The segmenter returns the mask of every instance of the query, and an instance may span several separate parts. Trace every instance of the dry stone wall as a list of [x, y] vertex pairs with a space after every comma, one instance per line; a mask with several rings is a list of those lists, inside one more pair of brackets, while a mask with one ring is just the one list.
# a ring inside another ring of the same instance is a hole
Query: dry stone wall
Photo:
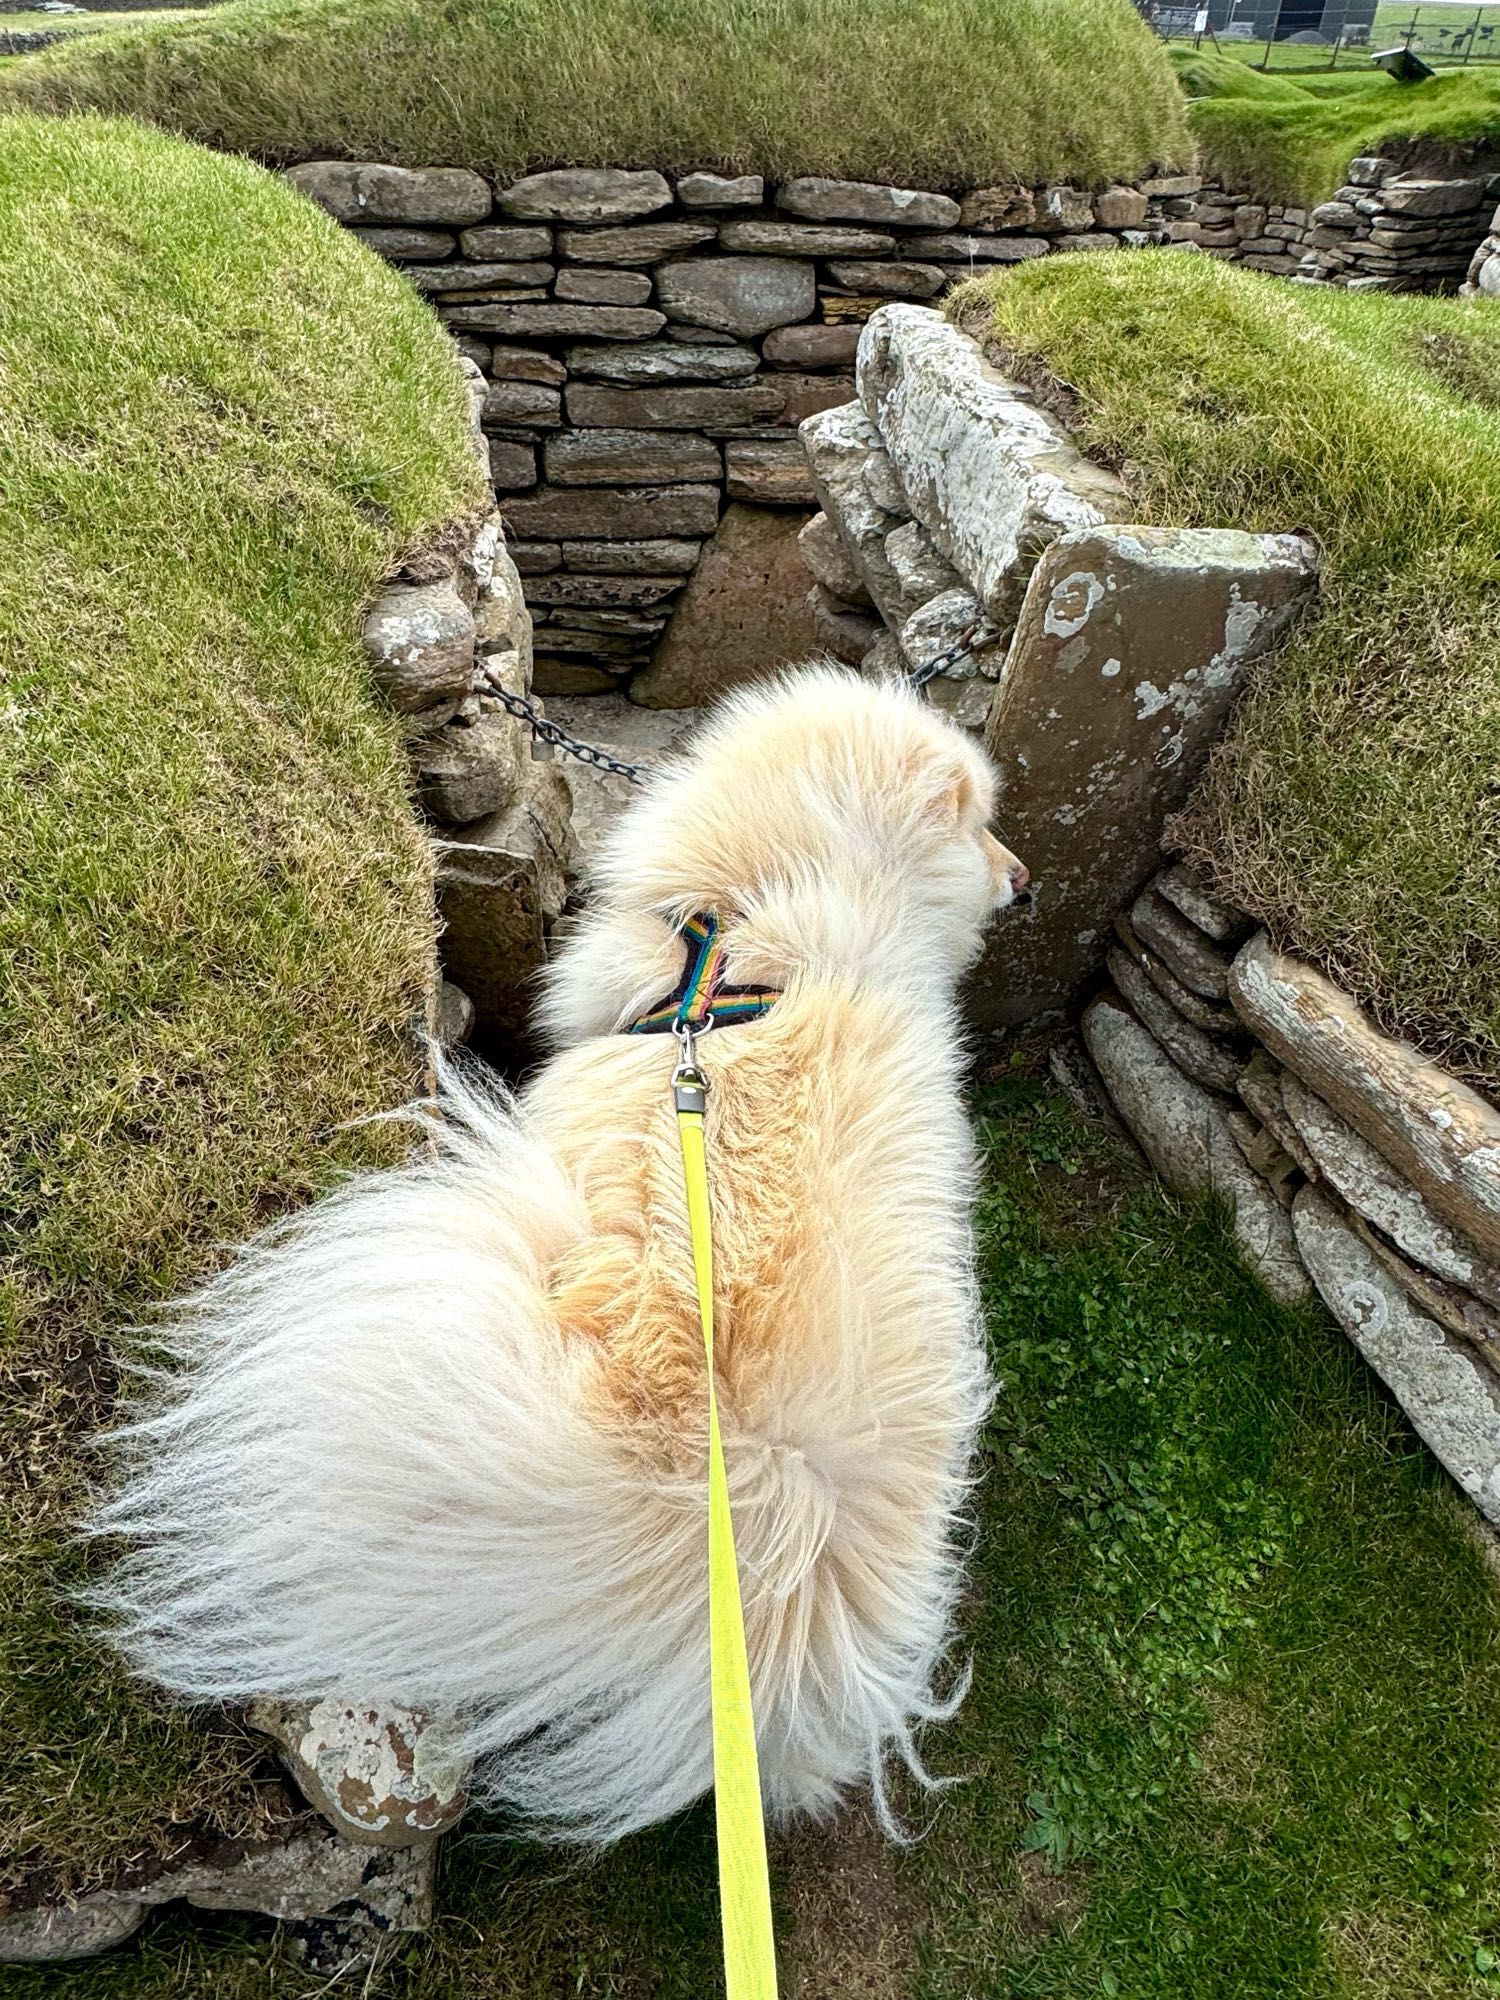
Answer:
[[[491, 506], [477, 523], [456, 523], [394, 573], [367, 613], [362, 633], [376, 684], [403, 720], [417, 796], [431, 830], [441, 937], [442, 982], [433, 996], [426, 1027], [445, 1046], [467, 1039], [472, 1030], [492, 1052], [510, 1056], [525, 1045], [529, 1007], [552, 925], [561, 913], [573, 862], [569, 784], [557, 766], [533, 758], [529, 728], [506, 709], [493, 684], [524, 698], [532, 686], [532, 622], [498, 509]], [[488, 438], [481, 425], [488, 385], [472, 362], [467, 362], [476, 451], [488, 477]]]
[[1490, 219], [1489, 231], [1473, 255], [1463, 288], [1465, 295], [1480, 295], [1500, 297], [1500, 208]]
[[[804, 177], [769, 186], [760, 177], [595, 168], [542, 171], [500, 188], [470, 171], [318, 160], [288, 170], [294, 183], [393, 263], [426, 295], [485, 380], [483, 419], [493, 477], [536, 629], [535, 686], [544, 693], [608, 691], [628, 685], [637, 701], [684, 707], [817, 642], [797, 599], [794, 619], [765, 588], [731, 592], [698, 572], [703, 551], [725, 524], [769, 576], [788, 570], [795, 531], [816, 503], [796, 428], [810, 414], [847, 401], [860, 328], [885, 301], [930, 299], [968, 273], [1068, 250], [1133, 247], [1171, 240], [1168, 211], [1197, 186], [1189, 176], [1090, 191], [1070, 186], [977, 188], [954, 193]], [[641, 673], [683, 601], [696, 606], [694, 654], [706, 663], [695, 677], [673, 659], [659, 676]]]
[[1347, 289], [1422, 292], [1452, 292], [1462, 287], [1500, 190], [1500, 164], [1482, 157], [1442, 174], [1406, 168], [1395, 158], [1365, 155], [1350, 162], [1346, 182], [1330, 200], [1310, 208], [1266, 202], [1207, 184], [1195, 202], [1190, 240], [1210, 255], [1309, 283], [1328, 283]]

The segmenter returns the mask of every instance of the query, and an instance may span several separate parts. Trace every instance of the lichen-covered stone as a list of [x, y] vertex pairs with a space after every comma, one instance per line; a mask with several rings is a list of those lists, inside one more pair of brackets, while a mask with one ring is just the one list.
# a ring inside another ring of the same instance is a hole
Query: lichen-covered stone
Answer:
[[677, 198], [684, 207], [710, 209], [759, 206], [764, 198], [764, 180], [760, 174], [728, 177], [706, 172], [694, 172], [679, 177], [676, 184]]
[[1500, 1112], [1409, 1045], [1382, 1033], [1351, 998], [1309, 964], [1275, 951], [1263, 933], [1241, 948], [1232, 968], [1229, 997], [1251, 1030], [1294, 1073], [1406, 1177], [1431, 1208], [1490, 1261], [1500, 1260]]
[[807, 599], [814, 632], [821, 646], [836, 659], [855, 666], [861, 665], [884, 629], [877, 619], [837, 598], [821, 584], [815, 582]]
[[388, 588], [375, 602], [363, 623], [362, 636], [377, 687], [400, 715], [419, 715], [447, 704], [450, 709], [469, 692], [473, 670], [475, 630], [472, 613], [450, 578], [428, 584]]
[[1118, 944], [1107, 950], [1107, 968], [1132, 1012], [1183, 1072], [1194, 1082], [1226, 1094], [1235, 1091], [1241, 1071], [1241, 1061], [1231, 1049], [1176, 1012], [1144, 972]]
[[608, 168], [561, 168], [527, 175], [496, 195], [495, 205], [507, 214], [526, 220], [585, 223], [619, 221], [653, 213], [671, 204], [672, 190], [663, 176], [655, 171]]
[[1458, 1340], [1449, 1337], [1436, 1322], [1419, 1311], [1328, 1195], [1310, 1186], [1299, 1193], [1293, 1208], [1293, 1225], [1302, 1258], [1326, 1304], [1405, 1410], [1416, 1431], [1490, 1521], [1500, 1524], [1500, 1379]]
[[[1032, 902], [1024, 924], [1003, 926], [975, 987], [974, 1003], [986, 1023], [1014, 1023], [1075, 1002], [1103, 955], [1111, 921], [1158, 869], [1164, 820], [1185, 801], [1248, 669], [1309, 598], [1315, 574], [1313, 550], [1294, 538], [1214, 531], [1103, 526], [1055, 538], [1034, 569], [986, 736], [1000, 779], [999, 816], [1006, 840], [1033, 870]], [[1216, 947], [1169, 905], [1159, 904], [1186, 938], [1183, 950], [1158, 953], [1179, 981], [1208, 1000], [1223, 996], [1226, 962], [1204, 975], [1196, 961], [1213, 959]]]
[[[286, 1766], [302, 1794], [345, 1838], [371, 1847], [404, 1848], [431, 1841], [457, 1821], [465, 1806], [468, 1766], [446, 1750], [442, 1732], [422, 1710], [387, 1701], [350, 1701], [329, 1697], [310, 1703], [261, 1700], [251, 1705], [249, 1720], [279, 1744]], [[458, 989], [443, 983], [459, 999], [472, 1022], [473, 1009]]]
[[426, 813], [443, 825], [463, 825], [507, 808], [516, 793], [526, 755], [523, 727], [498, 703], [471, 696], [443, 728], [422, 738], [412, 749], [412, 763], [418, 796]]
[[886, 537], [901, 523], [900, 517], [878, 504], [871, 494], [865, 473], [871, 462], [884, 456], [880, 435], [855, 403], [820, 412], [798, 427], [820, 506], [843, 540], [872, 600], [886, 622], [897, 631], [918, 605], [903, 586], [885, 553]]
[[644, 272], [588, 266], [566, 266], [558, 272], [554, 287], [556, 298], [573, 302], [633, 306], [644, 304], [651, 296], [651, 281]]
[[1139, 938], [1194, 992], [1216, 1002], [1227, 998], [1230, 958], [1151, 887], [1146, 888], [1131, 906], [1128, 919]]
[[1213, 896], [1183, 862], [1176, 862], [1157, 876], [1152, 885], [1155, 890], [1210, 938], [1221, 943], [1230, 943], [1244, 936], [1253, 926], [1251, 919]]
[[1003, 630], [1010, 630], [1024, 592], [1029, 558], [1057, 535], [1128, 517], [1131, 505], [1118, 479], [1083, 458], [1046, 415], [986, 361], [977, 343], [931, 308], [897, 304], [884, 307], [870, 320], [860, 341], [856, 370], [861, 405], [885, 445], [914, 514]]
[[825, 513], [819, 511], [801, 529], [798, 536], [799, 551], [812, 577], [834, 597], [858, 609], [870, 608], [871, 602], [862, 574], [841, 537]]
[[553, 231], [547, 227], [516, 225], [491, 225], [463, 230], [458, 242], [463, 256], [478, 262], [544, 259], [550, 258], [553, 247]]
[[827, 269], [834, 283], [860, 293], [887, 294], [900, 297], [930, 297], [949, 282], [950, 274], [937, 265], [902, 260], [874, 261], [862, 259], [832, 261]]

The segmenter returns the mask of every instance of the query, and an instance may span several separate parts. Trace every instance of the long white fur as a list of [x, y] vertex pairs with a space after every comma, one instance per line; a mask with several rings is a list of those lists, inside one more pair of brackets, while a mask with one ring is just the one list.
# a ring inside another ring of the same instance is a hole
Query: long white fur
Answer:
[[[610, 1033], [670, 988], [681, 961], [669, 920], [724, 898], [740, 911], [731, 977], [775, 977], [789, 992], [766, 1023], [708, 1038], [725, 1066], [786, 1009], [784, 1033], [874, 1022], [859, 1105], [843, 1122], [812, 1250], [822, 1323], [775, 1360], [756, 1395], [726, 1414], [726, 1447], [746, 1598], [764, 1786], [772, 1813], [827, 1811], [895, 1751], [915, 1766], [913, 1727], [948, 1710], [936, 1687], [950, 1638], [972, 1439], [988, 1396], [971, 1280], [966, 1197], [974, 1166], [962, 1109], [954, 985], [999, 885], [974, 854], [932, 839], [924, 800], [869, 799], [862, 740], [883, 757], [915, 729], [988, 796], [989, 772], [974, 749], [902, 694], [805, 669], [720, 711], [683, 762], [622, 819], [598, 873], [598, 903], [555, 965], [543, 1012], [561, 1051], [517, 1104], [474, 1071], [444, 1075], [430, 1142], [397, 1169], [359, 1178], [270, 1231], [170, 1315], [161, 1335], [172, 1359], [113, 1443], [122, 1476], [90, 1525], [129, 1544], [97, 1595], [138, 1671], [192, 1701], [375, 1694], [426, 1705], [477, 1762], [476, 1795], [546, 1835], [607, 1842], [682, 1808], [711, 1786], [703, 1482], [595, 1421], [602, 1354], [553, 1317], [547, 1274], [593, 1227], [586, 1196], [590, 1146], [670, 1144], [667, 1043]], [[818, 723], [807, 769], [784, 751], [801, 718]], [[744, 839], [766, 853], [745, 880]]]

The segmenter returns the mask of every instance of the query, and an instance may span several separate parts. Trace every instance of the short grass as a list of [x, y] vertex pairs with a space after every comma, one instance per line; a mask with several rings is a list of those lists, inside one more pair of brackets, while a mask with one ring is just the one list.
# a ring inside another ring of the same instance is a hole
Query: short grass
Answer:
[[[773, 1871], [787, 2000], [1109, 2000], [1460, 2000], [1500, 1991], [1500, 1605], [1467, 1507], [1448, 1486], [1344, 1339], [1319, 1313], [1278, 1311], [1240, 1267], [1214, 1218], [1184, 1213], [1110, 1141], [1076, 1123], [1048, 1088], [1017, 1069], [983, 1094], [982, 1270], [1000, 1398], [987, 1434], [968, 1629], [978, 1673], [962, 1716], [928, 1744], [932, 1763], [965, 1782], [909, 1811], [926, 1838], [904, 1851], [879, 1845], [858, 1817], [774, 1845]], [[588, 1866], [470, 1833], [446, 1849], [437, 1926], [359, 1990], [373, 2000], [700, 2000], [719, 1991], [710, 1816], [701, 1810]], [[137, 1944], [89, 1966], [14, 1975], [15, 2000], [303, 1999], [323, 1986], [276, 1961], [268, 1924], [167, 1914]]]
[[1085, 447], [1121, 464], [1143, 518], [1156, 522], [1310, 531], [1324, 548], [1321, 610], [1258, 676], [1178, 831], [1232, 897], [1267, 922], [1278, 939], [1332, 969], [1384, 1020], [1495, 1091], [1500, 1088], [1500, 474], [1500, 313], [1488, 302], [1362, 295], [1286, 284], [1207, 259], [1162, 251], [1128, 257], [1043, 260], [1013, 278], [969, 284], [952, 303], [965, 324], [994, 336], [1023, 371], [1071, 386], [1070, 416]]
[[1351, 158], [1408, 142], [1429, 152], [1453, 153], [1478, 143], [1500, 149], [1500, 67], [1454, 69], [1417, 85], [1399, 84], [1377, 70], [1339, 71], [1316, 76], [1293, 75], [1276, 68], [1266, 74], [1239, 58], [1206, 48], [1173, 51], [1179, 78], [1190, 99], [1189, 117], [1207, 172], [1235, 192], [1246, 191], [1266, 199], [1308, 204], [1328, 198], [1340, 184]]
[[214, 144], [273, 158], [332, 156], [469, 165], [507, 179], [532, 166], [557, 163], [707, 167], [781, 175], [812, 172], [940, 186], [1001, 180], [1105, 182], [1191, 157], [1181, 102], [1164, 49], [1125, 0], [718, 0], [370, 0], [231, 0], [208, 19], [50, 50], [9, 71], [0, 89], [8, 101], [45, 109], [84, 107], [132, 114]]
[[71, 35], [90, 32], [109, 27], [152, 25], [159, 23], [182, 23], [200, 18], [208, 10], [200, 8], [182, 10], [155, 8], [132, 11], [103, 10], [72, 15], [59, 15], [37, 10], [28, 10], [12, 13], [0, 13], [0, 33], [28, 33], [43, 32]]
[[265, 1808], [242, 1778], [256, 1751], [135, 1692], [59, 1600], [78, 1572], [67, 1538], [92, 1465], [83, 1441], [109, 1412], [117, 1376], [108, 1345], [125, 1324], [268, 1216], [388, 1142], [337, 1128], [402, 1099], [416, 1079], [405, 1027], [431, 950], [431, 887], [392, 725], [377, 709], [357, 641], [360, 606], [402, 545], [477, 496], [454, 358], [433, 319], [395, 275], [273, 176], [120, 120], [7, 117], [0, 120], [0, 957], [0, 1458], [4, 1463], [0, 1627], [0, 1892], [33, 1872], [76, 1881], [179, 1837], [196, 1822], [243, 1828]]

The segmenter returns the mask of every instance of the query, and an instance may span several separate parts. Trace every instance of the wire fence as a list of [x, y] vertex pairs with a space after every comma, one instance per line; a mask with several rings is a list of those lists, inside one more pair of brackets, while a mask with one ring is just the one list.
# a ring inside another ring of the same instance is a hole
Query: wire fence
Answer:
[[1135, 0], [1140, 12], [1165, 40], [1218, 48], [1222, 53], [1240, 55], [1260, 68], [1310, 73], [1336, 69], [1368, 69], [1374, 53], [1405, 48], [1435, 69], [1500, 61], [1500, 0]]

